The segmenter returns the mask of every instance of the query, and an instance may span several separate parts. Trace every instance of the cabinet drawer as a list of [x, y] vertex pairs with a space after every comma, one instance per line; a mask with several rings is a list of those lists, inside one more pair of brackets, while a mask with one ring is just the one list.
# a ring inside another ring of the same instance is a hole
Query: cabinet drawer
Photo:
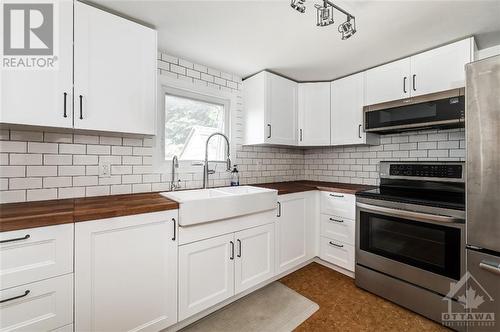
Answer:
[[355, 221], [348, 219], [338, 217], [334, 217], [321, 214], [321, 236], [323, 236], [352, 245], [354, 245], [355, 227]]
[[20, 297], [0, 304], [0, 331], [47, 331], [56, 329], [72, 323], [73, 319], [73, 274], [66, 275], [57, 277], [29, 284], [0, 291], [0, 300], [5, 300], [11, 298]]
[[320, 258], [326, 261], [346, 269], [350, 271], [354, 271], [354, 246], [344, 243], [340, 241], [330, 239], [325, 237], [321, 237], [320, 242]]
[[333, 192], [321, 192], [321, 213], [348, 219], [355, 220], [355, 195]]
[[44, 227], [0, 233], [0, 241], [8, 241], [0, 244], [0, 289], [5, 289], [72, 272], [73, 268], [73, 224], [60, 225]]

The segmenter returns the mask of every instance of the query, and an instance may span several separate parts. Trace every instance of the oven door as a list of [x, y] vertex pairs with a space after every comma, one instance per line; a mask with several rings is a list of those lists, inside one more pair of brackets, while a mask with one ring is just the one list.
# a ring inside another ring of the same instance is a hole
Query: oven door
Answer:
[[[356, 259], [358, 264], [426, 288], [444, 295], [449, 291], [450, 283], [459, 280], [465, 269], [464, 221], [461, 217], [399, 209], [403, 206], [408, 209], [408, 204], [388, 202], [376, 202], [377, 206], [357, 201], [357, 228]], [[429, 207], [421, 207], [412, 205], [417, 208], [429, 209]]]

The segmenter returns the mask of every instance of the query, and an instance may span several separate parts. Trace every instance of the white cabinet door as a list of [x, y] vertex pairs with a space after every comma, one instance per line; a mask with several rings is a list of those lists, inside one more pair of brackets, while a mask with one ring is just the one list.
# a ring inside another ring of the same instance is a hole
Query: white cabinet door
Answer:
[[159, 331], [177, 322], [177, 240], [174, 235], [175, 224], [171, 218], [177, 218], [177, 211], [159, 212], [85, 222], [75, 223], [75, 331]]
[[363, 129], [363, 110], [364, 88], [364, 73], [359, 73], [331, 82], [331, 145], [366, 144], [366, 134]]
[[473, 39], [470, 38], [422, 53], [416, 55], [411, 57], [411, 66], [412, 70], [411, 85], [411, 95], [416, 96], [425, 94], [438, 92], [465, 86], [465, 65], [473, 60]]
[[268, 279], [274, 276], [274, 261], [275, 255], [274, 240], [274, 224], [268, 224], [235, 233], [236, 246], [235, 251], [236, 258], [235, 261], [235, 294], [239, 293]]
[[297, 83], [271, 73], [266, 73], [267, 77], [267, 94], [266, 117], [266, 142], [272, 144], [293, 145], [297, 145]]
[[354, 273], [355, 261], [355, 255], [354, 246], [344, 243], [340, 241], [328, 238], [321, 236], [320, 241], [320, 257], [321, 259], [341, 267]]
[[0, 300], [4, 302], [0, 304], [0, 331], [51, 331], [69, 324], [73, 323], [73, 274], [67, 274], [65, 275], [0, 291]]
[[32, 69], [14, 70], [1, 70], [0, 81], [0, 123], [45, 126], [49, 127], [72, 128], [73, 124], [72, 101], [72, 91], [73, 79], [72, 75], [73, 57], [73, 1], [60, 1], [55, 8], [54, 17], [59, 27], [55, 36], [58, 36], [58, 49], [55, 69], [37, 70]]
[[73, 246], [74, 228], [73, 224], [64, 224], [60, 225], [5, 232], [0, 233], [0, 253], [0, 289], [4, 289], [64, 274], [73, 272]]
[[74, 46], [75, 56], [74, 60], [75, 90], [74, 106], [75, 110], [75, 128], [82, 129], [143, 134], [155, 134], [156, 94], [156, 58], [157, 54], [156, 37], [156, 31], [136, 23], [98, 9], [83, 3], [75, 1], [75, 41]]
[[411, 83], [410, 70], [410, 58], [409, 57], [391, 63], [370, 69], [365, 72], [366, 76], [365, 105], [371, 105], [388, 101], [402, 99], [410, 96]]
[[234, 295], [234, 257], [235, 253], [234, 234], [230, 234], [221, 236], [184, 245], [179, 247], [179, 321], [183, 320], [228, 298]]
[[321, 146], [330, 144], [330, 82], [322, 82], [320, 83], [302, 83], [298, 85], [298, 121], [299, 133], [298, 144], [302, 146]]
[[315, 209], [314, 192], [307, 192], [295, 194], [283, 195], [278, 197], [278, 212], [276, 220], [276, 240], [277, 246], [276, 255], [277, 265], [276, 272], [281, 273], [286, 271], [313, 257], [315, 231]]

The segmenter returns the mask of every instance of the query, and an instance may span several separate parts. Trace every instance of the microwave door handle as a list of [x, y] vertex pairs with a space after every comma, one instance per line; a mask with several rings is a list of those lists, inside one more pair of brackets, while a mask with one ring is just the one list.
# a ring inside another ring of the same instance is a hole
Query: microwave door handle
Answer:
[[410, 211], [396, 209], [384, 207], [376, 206], [368, 204], [362, 203], [356, 203], [356, 206], [365, 210], [375, 212], [381, 213], [387, 215], [404, 218], [425, 222], [434, 222], [447, 224], [462, 221], [462, 219], [456, 217], [448, 216], [437, 215], [425, 213]]

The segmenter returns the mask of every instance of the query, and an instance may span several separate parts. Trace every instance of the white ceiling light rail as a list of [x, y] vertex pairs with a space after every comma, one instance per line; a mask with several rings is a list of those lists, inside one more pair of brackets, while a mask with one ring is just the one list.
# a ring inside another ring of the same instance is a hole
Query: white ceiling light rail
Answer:
[[[315, 4], [314, 6], [317, 10], [317, 26], [326, 26], [330, 25], [334, 23], [333, 10], [334, 9], [346, 15], [346, 21], [339, 25], [338, 30], [341, 34], [342, 41], [349, 38], [356, 33], [355, 17], [346, 11], [334, 4], [328, 0], [323, 0], [323, 5]], [[301, 13], [305, 13], [306, 9], [305, 0], [291, 0], [291, 7], [295, 9]]]

